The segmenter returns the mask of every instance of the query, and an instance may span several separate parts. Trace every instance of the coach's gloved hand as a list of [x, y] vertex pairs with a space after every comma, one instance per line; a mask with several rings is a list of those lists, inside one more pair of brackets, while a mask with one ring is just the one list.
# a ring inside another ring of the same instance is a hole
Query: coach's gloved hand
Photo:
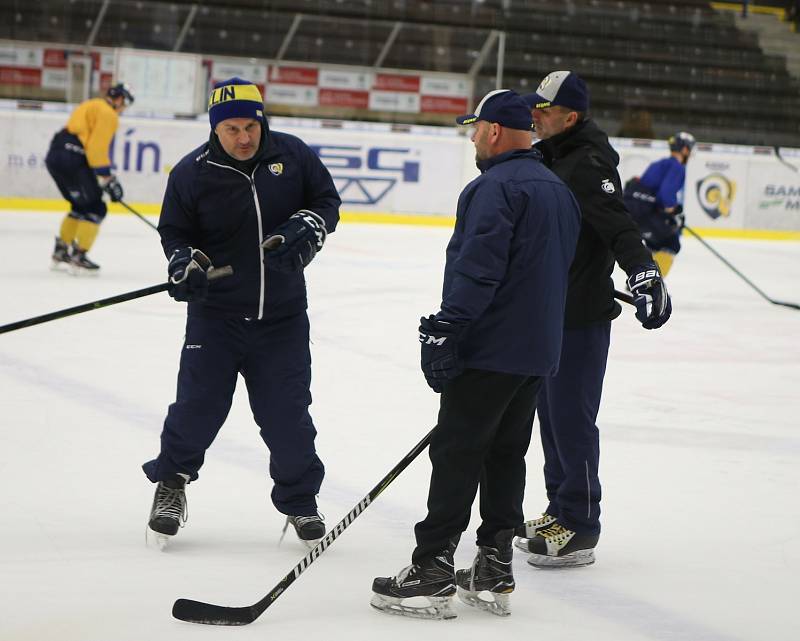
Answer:
[[122, 200], [123, 196], [123, 190], [121, 185], [113, 175], [106, 178], [101, 178], [101, 187], [103, 191], [105, 191], [113, 202], [118, 202]]
[[444, 382], [462, 374], [464, 367], [458, 353], [458, 336], [460, 332], [460, 327], [437, 319], [432, 315], [420, 318], [419, 337], [421, 345], [421, 368], [428, 384], [435, 392], [440, 393]]
[[266, 250], [265, 260], [268, 268], [287, 273], [302, 271], [313, 259], [321, 249], [325, 241], [327, 234], [325, 222], [321, 216], [309, 210], [301, 209], [290, 217], [289, 220], [280, 225], [263, 241], [261, 246]]
[[201, 302], [207, 297], [208, 285], [207, 271], [213, 266], [210, 260], [202, 251], [189, 247], [185, 247], [174, 251], [169, 261], [168, 267], [169, 283], [168, 294], [177, 301], [188, 302]]
[[654, 329], [660, 327], [669, 319], [672, 310], [671, 301], [664, 282], [656, 265], [651, 264], [635, 268], [628, 279], [627, 283], [633, 297], [636, 308], [636, 317], [645, 329]]

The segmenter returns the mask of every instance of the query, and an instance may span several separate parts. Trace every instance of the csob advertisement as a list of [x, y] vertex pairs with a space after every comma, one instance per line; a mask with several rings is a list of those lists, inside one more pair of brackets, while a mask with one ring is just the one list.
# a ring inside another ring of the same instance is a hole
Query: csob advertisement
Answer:
[[[325, 128], [319, 121], [274, 118], [271, 127], [300, 137], [317, 153], [331, 173], [343, 200], [343, 211], [453, 217], [459, 193], [465, 184], [478, 174], [474, 164], [474, 148], [465, 132], [446, 128], [423, 128], [410, 132], [393, 132], [388, 124], [344, 123], [341, 128]], [[784, 149], [779, 157], [772, 149], [699, 143], [689, 162], [684, 191], [684, 205], [687, 224], [700, 228], [771, 230], [800, 230], [800, 150]], [[159, 207], [169, 172], [176, 162], [203, 143], [209, 135], [208, 121], [137, 118], [122, 116], [112, 149], [112, 160], [129, 202]], [[59, 199], [59, 194], [43, 163], [52, 135], [67, 122], [67, 112], [8, 110], [0, 111], [2, 154], [0, 161], [0, 198]], [[620, 156], [619, 171], [623, 181], [641, 174], [651, 162], [669, 154], [665, 141], [611, 139]]]

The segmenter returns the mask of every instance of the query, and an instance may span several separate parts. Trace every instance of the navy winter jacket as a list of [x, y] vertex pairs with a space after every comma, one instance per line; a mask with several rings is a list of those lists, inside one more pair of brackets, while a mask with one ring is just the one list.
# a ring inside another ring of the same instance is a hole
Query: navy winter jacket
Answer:
[[459, 197], [455, 229], [447, 249], [442, 306], [437, 318], [463, 328], [459, 338], [459, 351], [466, 367], [522, 375], [551, 375], [556, 372], [560, 355], [568, 275], [580, 229], [580, 211], [574, 197], [564, 183], [541, 163], [541, 156], [536, 150], [513, 150], [478, 163], [483, 173], [466, 186]]
[[175, 249], [188, 246], [202, 250], [216, 267], [231, 265], [235, 275], [214, 282], [204, 303], [189, 303], [188, 314], [193, 315], [263, 319], [279, 318], [297, 313], [307, 308], [304, 273], [287, 274], [268, 269], [260, 243], [279, 225], [300, 209], [308, 209], [320, 215], [325, 221], [328, 233], [335, 230], [339, 217], [340, 198], [329, 173], [315, 153], [302, 140], [288, 134], [270, 131], [265, 133], [261, 144], [266, 146], [249, 175], [236, 168], [230, 158], [206, 143], [183, 158], [170, 173], [158, 227], [165, 253], [169, 257]]

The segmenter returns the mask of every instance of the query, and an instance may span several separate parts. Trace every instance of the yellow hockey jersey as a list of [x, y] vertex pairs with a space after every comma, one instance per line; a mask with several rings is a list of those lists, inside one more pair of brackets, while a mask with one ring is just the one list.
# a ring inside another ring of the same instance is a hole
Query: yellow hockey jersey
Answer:
[[105, 98], [94, 98], [85, 101], [78, 105], [69, 118], [66, 128], [69, 132], [79, 138], [84, 148], [88, 165], [99, 173], [106, 174], [110, 171], [111, 162], [109, 152], [109, 148], [118, 126], [119, 117], [117, 113]]

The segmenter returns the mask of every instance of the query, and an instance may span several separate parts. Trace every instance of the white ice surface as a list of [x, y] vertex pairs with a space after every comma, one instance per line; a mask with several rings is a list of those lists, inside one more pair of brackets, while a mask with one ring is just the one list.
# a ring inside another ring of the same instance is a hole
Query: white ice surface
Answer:
[[[797, 601], [800, 590], [800, 312], [766, 303], [699, 243], [688, 237], [668, 280], [676, 310], [663, 330], [647, 332], [637, 324], [629, 307], [615, 324], [600, 423], [602, 445], [603, 531], [595, 566], [563, 572], [534, 570], [517, 551], [512, 616], [504, 620], [456, 604], [458, 619], [442, 623], [381, 615], [368, 607], [372, 577], [393, 574], [407, 564], [413, 544], [412, 524], [424, 516], [430, 464], [422, 454], [253, 625], [238, 629], [204, 627], [174, 621], [169, 613], [175, 597], [187, 597], [228, 605], [248, 605], [262, 598], [307, 552], [296, 540], [277, 545], [283, 519], [270, 504], [266, 454], [240, 384], [230, 417], [208, 455], [200, 480], [189, 487], [189, 522], [164, 554], [144, 546], [145, 524], [153, 492], [139, 465], [157, 453], [161, 422], [173, 398], [185, 309], [163, 294], [0, 335], [0, 636], [3, 641], [76, 641], [236, 639], [424, 640], [444, 638], [609, 641], [796, 641], [800, 636]], [[434, 424], [438, 402], [418, 370], [417, 318], [438, 308], [447, 229], [343, 224], [309, 270], [314, 368], [312, 413], [319, 431], [318, 449], [328, 469], [319, 502], [330, 527], [338, 522]], [[155, 233], [135, 217], [111, 216], [90, 256], [104, 267], [101, 278], [81, 279], [48, 271], [49, 253], [61, 217], [53, 214], [1, 213], [0, 324], [159, 283], [166, 265]], [[800, 302], [800, 243], [712, 239], [712, 244], [772, 297]], [[528, 454], [527, 514], [536, 515], [544, 508], [541, 448], [536, 437]], [[476, 514], [455, 557], [462, 568], [472, 561]]]

